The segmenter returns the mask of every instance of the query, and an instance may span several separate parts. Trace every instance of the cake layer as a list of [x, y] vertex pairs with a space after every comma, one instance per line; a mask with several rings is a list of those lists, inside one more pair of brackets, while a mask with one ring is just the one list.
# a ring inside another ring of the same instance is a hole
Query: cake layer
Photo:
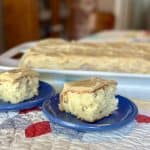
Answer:
[[117, 106], [118, 102], [116, 98], [115, 100], [116, 83], [115, 81], [107, 80], [96, 78], [92, 78], [92, 79], [80, 81], [77, 81], [65, 84], [63, 89], [60, 95], [60, 100], [59, 109], [62, 111], [68, 112], [74, 115], [78, 118], [89, 122], [93, 122], [106, 116], [110, 115], [113, 111], [117, 109]]
[[61, 40], [57, 40], [51, 39], [53, 40], [47, 40], [39, 42], [36, 46], [28, 50], [24, 55], [21, 60], [19, 65], [22, 66], [29, 66], [34, 68], [57, 69], [65, 69], [70, 70], [68, 69], [79, 70], [86, 70], [107, 71], [116, 72], [139, 73], [145, 73], [149, 74], [150, 72], [150, 44], [148, 43], [104, 43], [94, 44], [76, 42], [76, 41], [69, 42]]
[[4, 101], [12, 103], [18, 103], [27, 99], [31, 98], [36, 95], [38, 95], [39, 80], [39, 76], [36, 72], [26, 68], [21, 68], [23, 69], [17, 69], [1, 73], [0, 76], [0, 99], [2, 99]]

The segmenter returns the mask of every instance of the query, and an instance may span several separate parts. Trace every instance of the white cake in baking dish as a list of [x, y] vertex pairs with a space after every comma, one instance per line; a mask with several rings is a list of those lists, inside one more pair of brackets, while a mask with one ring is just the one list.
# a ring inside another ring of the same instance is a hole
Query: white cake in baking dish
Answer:
[[68, 70], [89, 70], [102, 71], [115, 72], [138, 73], [145, 73], [150, 74], [150, 43], [126, 43], [121, 42], [111, 43], [110, 42], [104, 43], [83, 43], [75, 41], [70, 42], [59, 39], [48, 39], [46, 40], [37, 42], [37, 43], [34, 47], [29, 49], [23, 56], [20, 61], [19, 66], [27, 66], [35, 68], [55, 69]]
[[118, 100], [115, 97], [116, 87], [117, 83], [115, 81], [111, 80], [106, 80], [99, 78], [94, 78], [86, 80], [78, 81], [77, 81], [66, 83], [65, 82], [64, 87], [60, 95], [60, 100], [59, 109], [62, 111], [68, 112], [74, 115], [78, 118], [89, 122], [93, 122], [106, 116], [108, 116], [114, 111], [117, 109]]
[[27, 99], [31, 98], [36, 95], [38, 95], [39, 80], [39, 76], [37, 72], [34, 71], [27, 68], [22, 68], [18, 69], [17, 69], [1, 73], [0, 74], [0, 99], [7, 102], [14, 103], [12, 104], [18, 103]]

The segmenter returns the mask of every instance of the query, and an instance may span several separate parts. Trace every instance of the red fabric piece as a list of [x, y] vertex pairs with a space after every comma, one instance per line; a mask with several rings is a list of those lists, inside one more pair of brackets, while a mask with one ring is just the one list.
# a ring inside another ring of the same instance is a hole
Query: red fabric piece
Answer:
[[34, 111], [40, 111], [42, 109], [38, 107], [32, 107], [34, 108], [20, 110], [19, 113], [20, 114], [24, 114]]
[[51, 130], [50, 125], [48, 121], [41, 121], [43, 122], [38, 122], [34, 124], [32, 124], [25, 129], [25, 136], [29, 138], [38, 136], [51, 132]]
[[146, 115], [139, 114], [138, 116], [137, 114], [136, 121], [139, 123], [150, 123], [150, 116], [146, 116]]

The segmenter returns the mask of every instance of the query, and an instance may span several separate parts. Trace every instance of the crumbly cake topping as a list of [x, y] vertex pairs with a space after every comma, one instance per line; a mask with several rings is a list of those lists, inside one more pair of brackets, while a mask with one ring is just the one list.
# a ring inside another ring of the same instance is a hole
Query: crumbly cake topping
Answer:
[[150, 44], [148, 43], [130, 43], [122, 42], [110, 43], [112, 42], [106, 43], [85, 43], [74, 41], [70, 42], [60, 39], [46, 39], [48, 40], [43, 40], [38, 42], [36, 46], [32, 48], [27, 52], [33, 52], [37, 54], [53, 55], [57, 55], [57, 53], [60, 53], [65, 54], [66, 57], [72, 55], [70, 54], [79, 55], [101, 56], [116, 57], [137, 57], [147, 59], [149, 60], [150, 58]]
[[16, 69], [1, 73], [0, 76], [0, 83], [8, 81], [11, 82], [15, 82], [20, 79], [28, 76], [29, 77], [39, 77], [38, 73], [28, 68], [18, 68], [20, 69]]
[[97, 90], [106, 87], [104, 86], [115, 85], [118, 83], [113, 80], [106, 80], [99, 78], [92, 78], [90, 79], [79, 81], [75, 81], [67, 83], [64, 84], [64, 88], [63, 91], [67, 91], [78, 92], [93, 92]]

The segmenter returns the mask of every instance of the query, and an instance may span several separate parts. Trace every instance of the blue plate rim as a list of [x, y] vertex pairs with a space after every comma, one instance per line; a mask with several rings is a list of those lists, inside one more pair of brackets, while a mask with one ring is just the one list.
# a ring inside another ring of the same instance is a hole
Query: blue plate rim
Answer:
[[[76, 130], [85, 132], [88, 131], [103, 131], [117, 129], [128, 124], [129, 123], [134, 120], [134, 119], [138, 113], [138, 109], [134, 102], [133, 102], [127, 98], [123, 96], [119, 95], [116, 95], [119, 101], [119, 98], [123, 98], [132, 108], [132, 112], [130, 116], [128, 116], [126, 120], [121, 120], [123, 121], [119, 122], [109, 125], [110, 124], [106, 125], [101, 125], [93, 126], [94, 123], [91, 124], [87, 122], [88, 125], [90, 125], [90, 126], [86, 126], [86, 127], [83, 125], [76, 124], [76, 125], [70, 122], [65, 121], [56, 117], [52, 115], [46, 110], [45, 105], [47, 105], [48, 102], [49, 104], [51, 99], [45, 101], [42, 105], [42, 110], [43, 112], [49, 120], [49, 121], [53, 121], [52, 122], [62, 126], [65, 127], [67, 127], [72, 129], [76, 129]], [[55, 97], [57, 94], [54, 96]], [[51, 98], [53, 98], [52, 96]]]
[[49, 90], [52, 91], [48, 94], [47, 94], [43, 97], [38, 98], [38, 102], [37, 100], [31, 100], [29, 99], [19, 103], [15, 104], [7, 103], [6, 101], [6, 105], [4, 101], [4, 104], [0, 105], [0, 112], [15, 111], [25, 109], [36, 107], [43, 105], [41, 104], [46, 100], [44, 99], [50, 98], [56, 94], [55, 90], [52, 85], [48, 84], [48, 83], [43, 81], [39, 81], [39, 85], [41, 85], [41, 84], [49, 87]]

